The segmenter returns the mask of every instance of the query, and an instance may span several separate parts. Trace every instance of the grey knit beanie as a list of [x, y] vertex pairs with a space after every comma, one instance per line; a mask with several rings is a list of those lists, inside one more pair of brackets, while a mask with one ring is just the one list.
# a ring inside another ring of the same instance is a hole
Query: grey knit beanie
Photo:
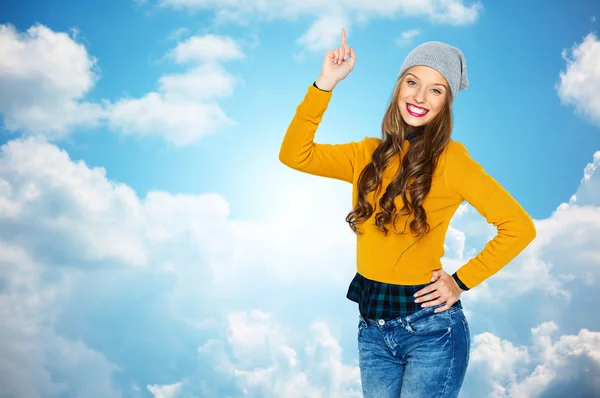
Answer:
[[415, 48], [408, 54], [401, 67], [398, 78], [409, 68], [417, 65], [432, 67], [442, 74], [450, 86], [451, 93], [454, 100], [459, 91], [467, 88], [469, 84], [467, 76], [467, 71], [466, 60], [461, 50], [457, 48], [442, 42], [431, 41], [423, 43]]

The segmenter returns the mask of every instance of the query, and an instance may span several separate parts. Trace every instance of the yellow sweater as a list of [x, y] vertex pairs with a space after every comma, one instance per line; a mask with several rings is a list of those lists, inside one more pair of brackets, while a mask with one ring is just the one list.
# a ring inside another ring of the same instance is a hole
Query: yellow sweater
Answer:
[[[471, 259], [457, 271], [457, 276], [469, 288], [473, 288], [498, 271], [514, 258], [534, 239], [536, 232], [532, 219], [516, 200], [475, 161], [471, 157], [463, 144], [452, 140], [441, 155], [432, 179], [431, 189], [423, 204], [431, 230], [419, 240], [406, 226], [406, 233], [398, 235], [390, 225], [386, 237], [374, 224], [375, 212], [365, 223], [358, 226], [362, 234], [357, 234], [357, 271], [366, 278], [387, 283], [406, 285], [424, 284], [430, 281], [432, 271], [442, 268], [441, 258], [444, 254], [444, 241], [451, 218], [461, 203], [466, 200], [490, 223], [497, 227], [498, 233], [477, 256]], [[379, 138], [365, 137], [362, 141], [343, 144], [316, 144], [313, 138], [333, 93], [320, 90], [311, 85], [303, 100], [299, 105], [283, 140], [279, 156], [280, 161], [291, 168], [311, 174], [346, 181], [352, 184], [352, 207], [357, 203], [357, 181], [361, 171], [371, 160], [372, 154], [380, 142]], [[384, 169], [382, 193], [398, 172], [399, 160]], [[397, 231], [403, 231], [406, 220], [405, 216], [397, 218]], [[402, 208], [402, 198], [398, 196], [395, 201], [397, 210]], [[411, 143], [405, 139], [404, 154]], [[373, 192], [368, 198], [373, 206]]]

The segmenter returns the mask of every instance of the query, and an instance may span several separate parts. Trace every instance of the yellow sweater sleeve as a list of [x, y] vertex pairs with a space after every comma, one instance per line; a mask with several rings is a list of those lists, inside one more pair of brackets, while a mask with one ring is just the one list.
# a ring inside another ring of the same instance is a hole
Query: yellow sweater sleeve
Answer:
[[511, 261], [535, 238], [536, 232], [533, 220], [517, 201], [493, 178], [484, 171], [483, 167], [470, 157], [468, 152], [464, 145], [452, 140], [445, 153], [445, 167], [444, 174], [448, 188], [457, 195], [472, 205], [486, 220], [497, 228], [498, 234], [487, 243], [481, 252], [457, 270], [457, 277], [469, 288], [473, 288], [494, 274]]
[[332, 92], [323, 91], [310, 85], [304, 99], [299, 105], [284, 137], [279, 154], [279, 158], [282, 163], [294, 169], [311, 174], [342, 180], [352, 183], [354, 171], [354, 167], [356, 154], [362, 151], [362, 142], [351, 142], [343, 144], [319, 144], [314, 142], [315, 133], [331, 98]]

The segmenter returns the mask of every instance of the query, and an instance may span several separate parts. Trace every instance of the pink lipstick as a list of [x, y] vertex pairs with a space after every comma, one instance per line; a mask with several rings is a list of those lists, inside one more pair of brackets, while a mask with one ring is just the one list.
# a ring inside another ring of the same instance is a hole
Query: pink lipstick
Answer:
[[427, 109], [410, 104], [406, 103], [406, 108], [410, 115], [414, 116], [415, 117], [422, 117], [426, 115], [429, 111]]

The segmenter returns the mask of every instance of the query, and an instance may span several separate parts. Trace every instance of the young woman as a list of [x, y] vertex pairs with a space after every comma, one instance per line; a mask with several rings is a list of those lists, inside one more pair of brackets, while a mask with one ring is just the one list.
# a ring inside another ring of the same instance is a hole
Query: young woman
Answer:
[[[357, 238], [357, 272], [349, 287], [347, 298], [358, 303], [360, 315], [358, 330], [359, 365], [364, 397], [456, 397], [462, 385], [469, 359], [470, 333], [460, 299], [461, 293], [475, 287], [505, 266], [534, 239], [536, 232], [532, 219], [513, 197], [470, 156], [464, 145], [451, 139], [452, 124], [451, 105], [459, 91], [468, 86], [466, 63], [463, 53], [457, 48], [441, 42], [427, 42], [412, 50], [402, 64], [382, 125], [382, 139], [366, 137], [361, 141], [335, 145], [314, 143], [313, 138], [336, 85], [348, 75], [355, 65], [356, 55], [346, 42], [343, 28], [341, 46], [325, 54], [320, 75], [312, 85], [299, 105], [283, 140], [279, 157], [284, 164], [302, 172], [347, 181], [353, 185], [352, 208], [346, 219]], [[479, 254], [450, 275], [443, 270], [440, 259], [444, 254], [444, 240], [452, 216], [464, 199], [499, 230]]]

